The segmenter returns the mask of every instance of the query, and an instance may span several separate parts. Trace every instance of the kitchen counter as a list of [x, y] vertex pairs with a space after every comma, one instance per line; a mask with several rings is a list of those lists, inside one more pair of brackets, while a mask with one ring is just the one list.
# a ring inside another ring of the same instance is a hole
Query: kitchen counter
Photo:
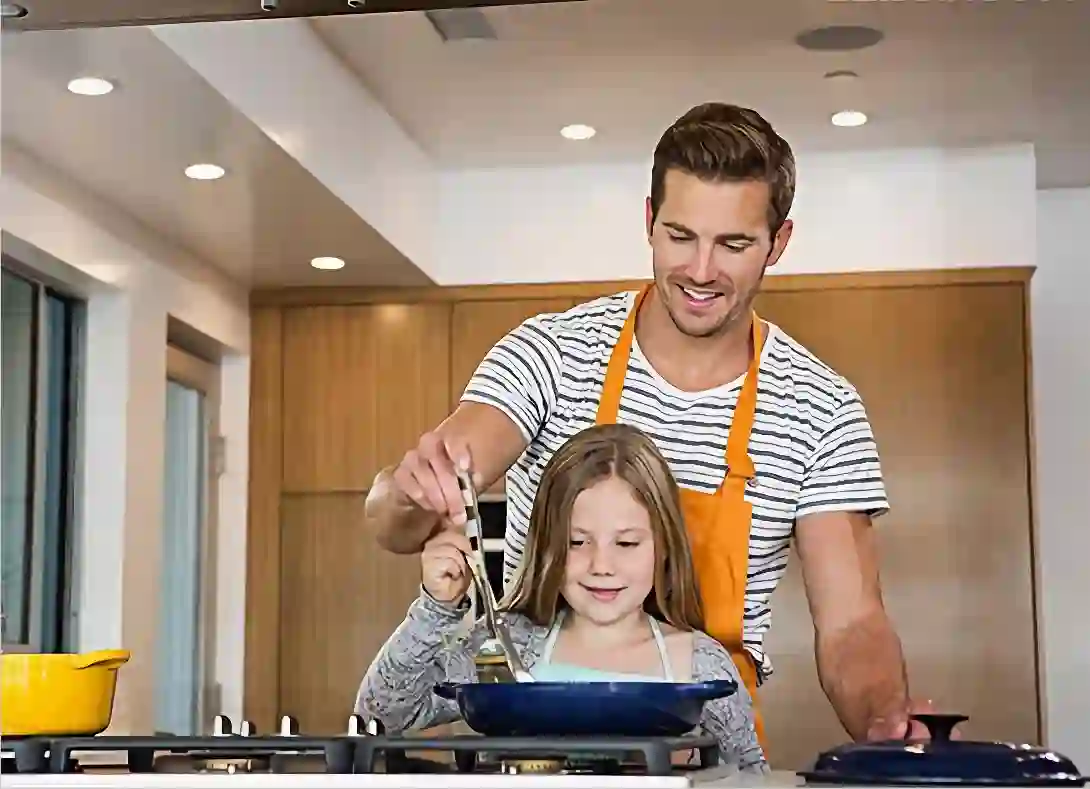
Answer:
[[773, 773], [765, 777], [742, 776], [730, 768], [714, 768], [683, 776], [603, 776], [444, 774], [363, 774], [347, 775], [325, 774], [168, 774], [164, 773], [126, 774], [50, 774], [30, 775], [6, 774], [0, 782], [5, 789], [21, 787], [44, 789], [68, 787], [83, 789], [111, 789], [115, 787], [133, 787], [173, 789], [366, 789], [688, 789], [692, 787], [730, 787], [734, 789], [785, 789], [802, 785], [800, 780], [791, 772]]
[[[794, 789], [805, 784], [794, 772], [774, 772], [764, 776], [742, 775], [729, 768], [713, 768], [683, 776], [603, 776], [448, 774], [218, 774], [74, 774], [4, 775], [0, 782], [4, 789], [23, 787], [30, 789], [119, 789], [140, 787], [144, 789], [484, 789], [691, 789]], [[821, 789], [844, 789], [841, 785], [827, 784]], [[893, 787], [871, 786], [866, 789], [899, 789]]]

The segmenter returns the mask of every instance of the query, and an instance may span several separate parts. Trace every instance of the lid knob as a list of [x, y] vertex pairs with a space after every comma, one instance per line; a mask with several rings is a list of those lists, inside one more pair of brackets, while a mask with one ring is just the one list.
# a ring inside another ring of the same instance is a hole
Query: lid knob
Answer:
[[911, 715], [911, 719], [922, 723], [928, 730], [932, 742], [947, 742], [951, 740], [955, 727], [959, 724], [968, 720], [968, 716], [957, 714], [931, 713], [921, 713]]

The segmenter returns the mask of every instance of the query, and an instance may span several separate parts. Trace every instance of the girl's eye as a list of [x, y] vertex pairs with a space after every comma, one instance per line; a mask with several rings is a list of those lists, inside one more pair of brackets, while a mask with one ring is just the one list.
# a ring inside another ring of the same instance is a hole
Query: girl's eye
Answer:
[[584, 543], [584, 541], [580, 540], [571, 540], [570, 545], [570, 547], [581, 547]]
[[635, 547], [639, 545], [639, 542], [627, 541], [622, 541], [617, 543], [622, 547]]

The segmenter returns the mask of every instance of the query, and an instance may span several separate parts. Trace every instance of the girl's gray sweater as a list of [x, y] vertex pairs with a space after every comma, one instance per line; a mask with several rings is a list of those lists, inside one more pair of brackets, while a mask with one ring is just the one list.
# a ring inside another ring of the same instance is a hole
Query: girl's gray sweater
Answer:
[[[378, 719], [389, 732], [422, 729], [462, 719], [456, 703], [433, 694], [434, 685], [445, 682], [464, 683], [477, 681], [472, 657], [485, 635], [481, 622], [466, 635], [463, 623], [468, 605], [465, 601], [458, 607], [442, 604], [422, 589], [420, 596], [410, 605], [406, 618], [389, 638], [365, 674], [357, 694], [356, 713]], [[726, 648], [706, 634], [694, 633], [691, 676], [694, 683], [732, 677], [738, 684], [737, 694], [706, 702], [699, 728], [717, 738], [721, 762], [764, 772], [768, 767], [756, 735], [752, 701]], [[515, 646], [526, 668], [531, 671], [542, 654], [549, 631], [519, 614], [504, 615]]]

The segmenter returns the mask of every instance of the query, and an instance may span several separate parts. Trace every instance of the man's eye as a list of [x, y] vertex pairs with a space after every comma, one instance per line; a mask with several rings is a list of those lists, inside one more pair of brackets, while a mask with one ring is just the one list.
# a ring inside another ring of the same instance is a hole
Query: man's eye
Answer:
[[678, 242], [685, 242], [691, 239], [686, 236], [680, 236], [672, 234], [669, 234], [669, 238], [673, 241]]

